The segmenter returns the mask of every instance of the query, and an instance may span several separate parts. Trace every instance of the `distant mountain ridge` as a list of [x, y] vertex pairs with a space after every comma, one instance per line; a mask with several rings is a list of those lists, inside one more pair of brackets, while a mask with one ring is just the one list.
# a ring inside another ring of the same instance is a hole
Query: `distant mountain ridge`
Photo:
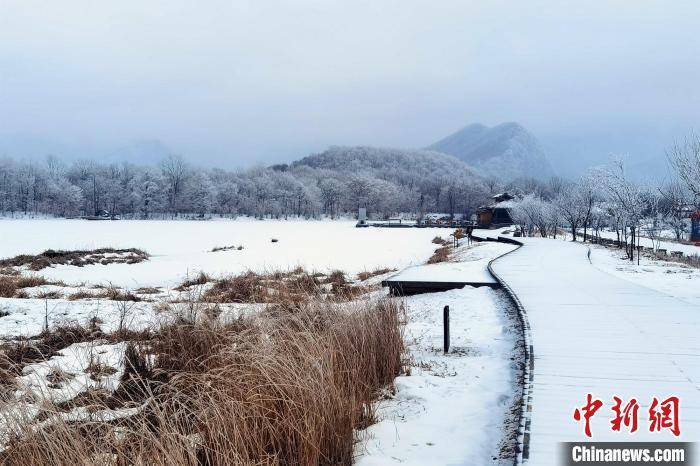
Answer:
[[510, 122], [491, 127], [480, 124], [472, 124], [427, 147], [427, 149], [452, 155], [471, 166], [484, 176], [493, 176], [500, 179], [509, 180], [521, 177], [531, 177], [541, 179], [552, 176], [554, 172], [538, 140], [520, 124], [514, 122]]
[[43, 161], [49, 155], [57, 156], [71, 162], [80, 159], [97, 159], [109, 163], [118, 163], [125, 162], [154, 165], [174, 152], [159, 139], [137, 139], [128, 141], [116, 146], [105, 143], [96, 144], [92, 142], [78, 143], [65, 141], [27, 134], [0, 134], [0, 157]]

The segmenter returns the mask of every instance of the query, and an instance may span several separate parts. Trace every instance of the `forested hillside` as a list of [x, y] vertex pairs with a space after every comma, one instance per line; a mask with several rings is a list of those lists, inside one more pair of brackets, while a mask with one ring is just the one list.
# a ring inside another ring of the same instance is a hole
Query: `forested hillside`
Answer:
[[168, 156], [155, 166], [141, 166], [128, 163], [102, 163], [94, 161], [65, 162], [53, 156], [41, 162], [0, 158], [0, 211], [6, 213], [39, 213], [59, 216], [92, 215], [101, 209], [130, 218], [170, 217], [184, 215], [206, 216], [210, 215], [272, 217], [301, 216], [305, 217], [336, 216], [345, 213], [355, 213], [363, 205], [373, 216], [384, 217], [400, 212], [420, 213], [434, 211], [471, 214], [475, 208], [486, 200], [488, 191], [481, 179], [465, 164], [453, 157], [435, 152], [364, 147], [333, 147], [324, 152], [306, 157], [295, 163], [237, 171], [198, 168], [179, 156]]

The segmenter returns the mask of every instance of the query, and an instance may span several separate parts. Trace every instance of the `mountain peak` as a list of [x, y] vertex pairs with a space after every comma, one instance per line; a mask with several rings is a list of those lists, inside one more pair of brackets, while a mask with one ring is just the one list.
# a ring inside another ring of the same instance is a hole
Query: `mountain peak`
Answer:
[[485, 175], [495, 176], [505, 179], [512, 179], [520, 177], [546, 178], [552, 175], [553, 171], [537, 139], [525, 128], [517, 122], [505, 122], [491, 128], [478, 123], [469, 125], [439, 141], [429, 146], [428, 149], [452, 155], [472, 166]]

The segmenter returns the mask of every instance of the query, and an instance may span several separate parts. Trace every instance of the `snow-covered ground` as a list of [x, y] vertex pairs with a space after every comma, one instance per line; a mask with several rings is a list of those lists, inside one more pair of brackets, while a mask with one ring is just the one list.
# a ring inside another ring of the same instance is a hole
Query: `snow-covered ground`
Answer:
[[490, 242], [475, 243], [470, 247], [460, 247], [448, 262], [412, 266], [390, 277], [389, 280], [406, 281], [448, 282], [487, 283], [497, 283], [488, 271], [487, 267], [490, 260], [515, 248], [515, 246], [509, 244]]
[[642, 255], [638, 266], [636, 258], [634, 263], [626, 259], [624, 251], [614, 248], [606, 248], [594, 245], [591, 248], [591, 259], [594, 266], [612, 275], [681, 299], [700, 308], [700, 269], [675, 262], [651, 259]]
[[[380, 267], [403, 268], [410, 265], [422, 263], [431, 255], [436, 246], [429, 241], [436, 236], [446, 236], [450, 230], [429, 228], [417, 229], [354, 228], [355, 221], [254, 220], [250, 219], [203, 221], [95, 221], [57, 219], [37, 220], [17, 220], [1, 219], [0, 224], [0, 257], [9, 257], [24, 253], [35, 254], [48, 249], [92, 249], [101, 247], [140, 248], [151, 254], [150, 260], [136, 264], [87, 265], [81, 268], [60, 265], [40, 272], [51, 280], [108, 284], [129, 288], [148, 286], [173, 286], [203, 270], [213, 275], [238, 273], [250, 270], [259, 271], [295, 268], [300, 265], [306, 268], [323, 272], [338, 269], [351, 274]], [[242, 250], [211, 252], [213, 247], [243, 246]]]
[[47, 399], [57, 403], [68, 401], [80, 393], [88, 389], [100, 388], [111, 392], [116, 389], [123, 371], [123, 356], [126, 343], [122, 342], [111, 344], [104, 342], [95, 341], [74, 344], [61, 350], [61, 352], [47, 361], [31, 364], [24, 368], [23, 374], [20, 378], [18, 391], [21, 397], [38, 397], [35, 399]]
[[38, 334], [44, 329], [46, 319], [50, 327], [59, 324], [74, 322], [84, 324], [94, 317], [102, 321], [101, 328], [106, 332], [117, 330], [120, 315], [124, 315], [126, 321], [124, 323], [129, 329], [138, 330], [153, 322], [157, 314], [153, 308], [153, 303], [103, 300], [81, 300], [71, 301], [63, 299], [32, 299], [0, 298], [0, 331], [0, 337], [9, 338], [20, 336], [33, 336]]
[[[512, 464], [513, 458], [507, 452], [509, 445], [503, 444], [506, 424], [513, 430], [511, 408], [519, 399], [518, 370], [513, 362], [520, 360], [517, 344], [521, 336], [517, 321], [502, 291], [468, 286], [463, 289], [405, 297], [408, 319], [406, 331], [412, 363], [410, 376], [396, 378], [396, 396], [381, 403], [378, 412], [380, 422], [369, 427], [364, 433], [365, 441], [357, 446], [358, 465], [447, 465]], [[456, 257], [473, 263], [485, 271], [488, 260], [510, 250], [512, 246], [493, 243], [477, 244], [470, 248], [460, 248]], [[443, 307], [450, 305], [451, 349], [448, 355], [443, 355]]]

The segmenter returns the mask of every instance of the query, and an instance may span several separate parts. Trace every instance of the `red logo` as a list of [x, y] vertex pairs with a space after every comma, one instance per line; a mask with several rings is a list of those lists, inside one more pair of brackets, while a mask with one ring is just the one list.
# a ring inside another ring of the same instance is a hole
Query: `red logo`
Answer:
[[663, 429], [668, 429], [676, 436], [680, 436], [679, 411], [680, 398], [672, 396], [660, 402], [654, 396], [649, 410], [650, 432], [659, 431]]
[[[660, 402], [655, 396], [652, 400], [648, 412], [649, 432], [658, 432], [664, 429], [668, 429], [676, 436], [680, 436], [680, 418], [679, 414], [680, 402], [678, 396], [671, 396]], [[626, 402], [621, 398], [614, 395], [612, 409], [614, 416], [610, 423], [612, 431], [620, 432], [623, 427], [630, 433], [636, 432], [638, 428], [639, 416], [639, 403], [635, 397]], [[591, 394], [587, 394], [585, 404], [575, 409], [573, 415], [575, 421], [584, 423], [584, 432], [587, 437], [592, 437], [590, 422], [591, 418], [595, 415], [604, 404], [601, 400], [597, 399]]]

